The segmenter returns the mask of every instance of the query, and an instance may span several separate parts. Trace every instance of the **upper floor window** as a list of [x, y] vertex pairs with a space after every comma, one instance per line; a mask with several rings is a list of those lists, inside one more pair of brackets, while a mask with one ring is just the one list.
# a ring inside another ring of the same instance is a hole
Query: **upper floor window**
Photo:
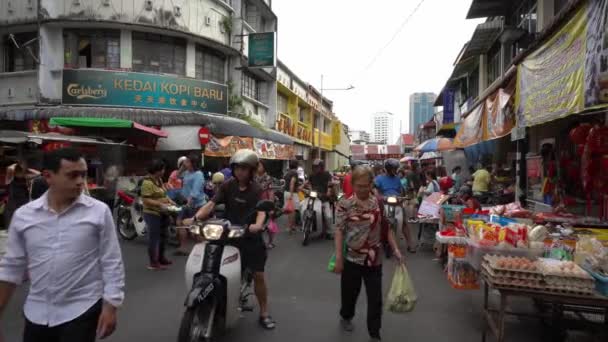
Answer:
[[196, 78], [221, 83], [225, 83], [225, 58], [216, 54], [208, 51], [202, 47], [197, 47], [195, 62]]
[[278, 94], [277, 101], [277, 108], [280, 113], [287, 114], [288, 112], [288, 98], [285, 96], [281, 94]]
[[[490, 53], [488, 57], [488, 66], [487, 71], [488, 75], [488, 85], [489, 85], [501, 76], [501, 68], [500, 57], [501, 51], [499, 47], [498, 50], [493, 53]], [[428, 112], [431, 113], [431, 111]]]
[[515, 11], [512, 18], [511, 22], [518, 28], [524, 29], [530, 33], [537, 33], [537, 0], [524, 0]]
[[259, 81], [257, 80], [249, 74], [245, 73], [243, 73], [242, 86], [242, 91], [243, 95], [253, 99], [256, 100], [260, 100]]
[[133, 70], [141, 72], [164, 73], [179, 75], [185, 75], [186, 54], [186, 42], [184, 39], [147, 33], [133, 32], [132, 45], [133, 43]]
[[87, 30], [64, 30], [64, 58], [66, 66], [72, 67], [87, 68], [120, 69], [120, 31], [116, 30], [93, 31]]
[[302, 122], [306, 122], [306, 109], [304, 107], [300, 106], [298, 107], [299, 117], [299, 121]]
[[13, 34], [12, 36], [8, 35], [3, 37], [4, 45], [4, 72], [13, 72], [31, 70], [35, 70], [37, 67], [37, 63], [39, 47], [38, 41], [36, 40], [38, 36], [36, 32]]

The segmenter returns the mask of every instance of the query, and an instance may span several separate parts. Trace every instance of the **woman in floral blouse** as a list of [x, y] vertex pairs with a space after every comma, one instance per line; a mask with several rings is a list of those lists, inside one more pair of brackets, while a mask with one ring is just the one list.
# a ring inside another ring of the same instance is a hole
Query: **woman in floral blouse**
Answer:
[[[382, 237], [381, 226], [382, 214], [377, 199], [372, 195], [373, 177], [373, 171], [367, 166], [358, 166], [352, 173], [353, 196], [341, 200], [338, 204], [336, 211], [336, 229], [335, 240], [336, 256], [335, 273], [341, 273], [341, 323], [344, 331], [353, 331], [352, 319], [354, 315], [356, 302], [361, 288], [361, 282], [365, 283], [368, 304], [367, 323], [368, 331], [372, 341], [380, 341], [380, 335], [382, 308], [382, 264], [381, 257]], [[395, 238], [395, 234], [391, 229], [386, 236], [397, 260], [403, 260]]]

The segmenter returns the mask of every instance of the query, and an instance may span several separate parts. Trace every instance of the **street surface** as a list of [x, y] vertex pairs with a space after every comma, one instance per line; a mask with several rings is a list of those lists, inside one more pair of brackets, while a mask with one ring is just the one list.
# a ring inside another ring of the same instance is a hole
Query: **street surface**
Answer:
[[[257, 325], [257, 312], [245, 313], [241, 323], [218, 342], [254, 341], [275, 342], [307, 342], [314, 341], [357, 342], [368, 341], [365, 319], [366, 307], [364, 290], [359, 298], [354, 333], [343, 333], [339, 327], [339, 276], [326, 271], [327, 262], [332, 253], [332, 241], [316, 241], [305, 247], [300, 246], [299, 236], [290, 236], [283, 232], [278, 236], [276, 248], [270, 251], [267, 269], [270, 286], [270, 301], [271, 313], [278, 323], [275, 331], [266, 331]], [[418, 304], [412, 313], [398, 315], [385, 312], [382, 332], [384, 341], [481, 341], [482, 315], [482, 291], [467, 291], [455, 290], [450, 287], [442, 270], [430, 251], [426, 250], [413, 255], [407, 254], [408, 269], [412, 275], [419, 298]], [[153, 272], [146, 269], [146, 239], [139, 239], [131, 242], [121, 242], [127, 277], [126, 301], [119, 313], [118, 329], [108, 342], [175, 342], [182, 312], [182, 305], [186, 292], [183, 273], [186, 258], [173, 257], [175, 263], [169, 271]], [[2, 330], [7, 342], [21, 341], [23, 325], [22, 308], [25, 291], [22, 287], [13, 298], [2, 318]], [[537, 321], [519, 321], [509, 320], [507, 324], [507, 341], [527, 342], [539, 340], [540, 327]], [[387, 294], [395, 264], [391, 260], [384, 263], [384, 293]]]

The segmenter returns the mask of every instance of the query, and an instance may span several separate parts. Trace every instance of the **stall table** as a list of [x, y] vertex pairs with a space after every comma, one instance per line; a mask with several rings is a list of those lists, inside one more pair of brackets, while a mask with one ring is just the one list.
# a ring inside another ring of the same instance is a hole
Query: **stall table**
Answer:
[[[419, 226], [417, 237], [417, 248], [421, 247], [425, 244], [429, 244], [432, 246], [435, 242], [435, 236], [436, 232], [439, 228], [439, 218], [418, 218], [417, 223]], [[432, 228], [433, 232], [428, 232], [425, 237], [424, 230], [431, 230]]]
[[[484, 288], [484, 316], [487, 324], [485, 324], [482, 333], [482, 341], [486, 342], [488, 326], [498, 341], [503, 342], [505, 339], [505, 315], [540, 318], [559, 319], [562, 313], [566, 311], [575, 313], [579, 318], [583, 318], [582, 313], [601, 315], [604, 317], [603, 325], [595, 323], [602, 329], [608, 331], [608, 297], [602, 297], [598, 295], [593, 296], [589, 296], [561, 293], [555, 293], [519, 288], [507, 287], [495, 284], [485, 276], [483, 276]], [[508, 300], [512, 297], [521, 297], [531, 299], [537, 303], [543, 303], [552, 304], [554, 309], [553, 314], [535, 313], [527, 313], [507, 311]], [[488, 298], [490, 289], [496, 290], [499, 293], [500, 299], [499, 309], [489, 307]]]

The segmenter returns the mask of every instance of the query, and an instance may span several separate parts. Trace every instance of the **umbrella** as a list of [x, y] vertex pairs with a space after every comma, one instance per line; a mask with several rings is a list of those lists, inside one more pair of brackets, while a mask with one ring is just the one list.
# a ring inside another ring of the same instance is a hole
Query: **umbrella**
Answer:
[[400, 160], [401, 163], [406, 163], [410, 161], [414, 161], [418, 159], [417, 158], [410, 156], [406, 156], [401, 159]]
[[425, 141], [414, 149], [416, 151], [423, 152], [427, 152], [442, 151], [454, 149], [453, 143], [453, 139], [447, 138], [434, 138]]
[[437, 159], [442, 158], [435, 152], [425, 152], [420, 158], [420, 160], [424, 160]]

